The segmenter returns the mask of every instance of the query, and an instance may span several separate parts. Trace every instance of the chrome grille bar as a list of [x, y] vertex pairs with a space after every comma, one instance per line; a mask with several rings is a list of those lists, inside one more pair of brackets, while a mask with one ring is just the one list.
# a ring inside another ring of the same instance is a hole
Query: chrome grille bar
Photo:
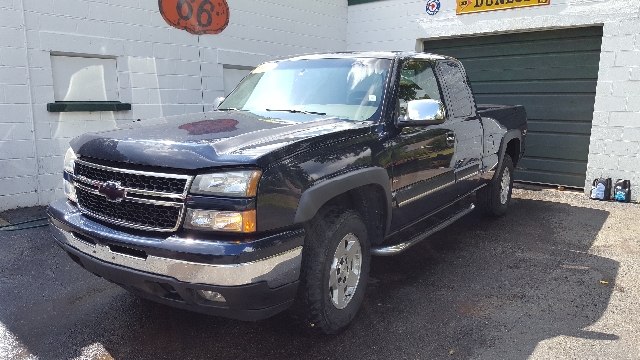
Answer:
[[[143, 178], [160, 179], [160, 180], [167, 179], [184, 180], [184, 185], [179, 193], [163, 191], [151, 191], [129, 186], [123, 186], [128, 192], [142, 194], [142, 195], [168, 197], [184, 199], [187, 195], [189, 188], [194, 177], [190, 175], [171, 174], [167, 173], [150, 172], [126, 169], [109, 167], [77, 159], [75, 163], [87, 167], [100, 170], [104, 172], [109, 172], [117, 174], [126, 174]], [[89, 185], [93, 185], [97, 183], [103, 184], [110, 180], [114, 181], [119, 179], [113, 178], [106, 181], [100, 179], [88, 177], [80, 174], [75, 174], [74, 178]]]

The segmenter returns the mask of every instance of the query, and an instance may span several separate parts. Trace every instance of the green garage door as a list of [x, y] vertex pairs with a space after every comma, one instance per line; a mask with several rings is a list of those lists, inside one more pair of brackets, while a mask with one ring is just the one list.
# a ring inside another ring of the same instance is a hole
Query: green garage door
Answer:
[[433, 40], [424, 41], [424, 51], [451, 56], [462, 61], [466, 69], [478, 103], [524, 105], [529, 119], [529, 129], [524, 158], [519, 162], [515, 176], [515, 180], [578, 187], [584, 187], [598, 71], [603, 27], [589, 27], [487, 36]]

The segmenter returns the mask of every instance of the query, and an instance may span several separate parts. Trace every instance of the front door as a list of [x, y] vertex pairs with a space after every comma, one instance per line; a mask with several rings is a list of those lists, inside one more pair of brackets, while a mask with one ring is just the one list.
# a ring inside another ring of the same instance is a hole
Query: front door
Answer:
[[[389, 144], [393, 165], [392, 189], [394, 194], [394, 210], [391, 231], [398, 230], [455, 199], [455, 164], [453, 160], [456, 136], [449, 120], [439, 125], [405, 127], [389, 140]], [[398, 104], [401, 116], [406, 113], [407, 103], [412, 100], [425, 99], [441, 100], [441, 94], [430, 62], [413, 60], [405, 63], [402, 68], [398, 94]]]

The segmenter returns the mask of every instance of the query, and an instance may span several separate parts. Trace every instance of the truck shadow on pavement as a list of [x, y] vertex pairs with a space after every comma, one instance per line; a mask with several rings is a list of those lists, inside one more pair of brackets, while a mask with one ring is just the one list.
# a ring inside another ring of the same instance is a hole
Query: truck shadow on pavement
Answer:
[[[0, 249], [25, 261], [39, 261], [40, 266], [31, 266], [33, 280], [19, 283], [6, 280], [30, 269], [16, 260], [0, 265], [0, 299], [6, 308], [0, 310], [0, 321], [30, 353], [46, 359], [83, 357], [109, 359], [107, 353], [116, 359], [159, 359], [330, 358], [449, 358], [452, 350], [458, 358], [526, 359], [541, 341], [561, 335], [603, 341], [617, 340], [617, 335], [584, 330], [603, 316], [613, 291], [625, 291], [614, 286], [619, 262], [587, 253], [610, 213], [604, 211], [539, 200], [514, 199], [509, 214], [503, 218], [487, 220], [476, 211], [401, 255], [387, 258], [373, 258], [369, 287], [358, 316], [346, 331], [336, 336], [312, 336], [301, 333], [285, 313], [253, 324], [187, 312], [139, 299], [115, 286], [86, 272], [70, 260], [47, 238], [48, 232], [32, 231], [30, 238], [11, 240], [25, 243], [21, 252], [0, 241]], [[43, 255], [24, 257], [24, 253], [37, 254], [38, 249], [44, 251]]]

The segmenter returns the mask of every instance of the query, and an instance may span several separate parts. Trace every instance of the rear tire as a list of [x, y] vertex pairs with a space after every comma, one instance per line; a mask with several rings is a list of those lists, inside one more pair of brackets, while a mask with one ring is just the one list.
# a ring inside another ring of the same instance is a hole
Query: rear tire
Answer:
[[479, 207], [485, 214], [498, 217], [503, 215], [507, 212], [512, 193], [513, 183], [513, 172], [514, 168], [512, 160], [510, 156], [505, 153], [501, 168], [500, 168], [497, 175], [489, 184], [478, 191], [477, 195]]
[[353, 210], [345, 210], [335, 206], [320, 213], [308, 230], [303, 251], [300, 283], [297, 296], [291, 311], [295, 319], [305, 328], [327, 334], [336, 334], [345, 328], [355, 316], [363, 299], [369, 274], [370, 256], [370, 248], [366, 226], [359, 214]]

